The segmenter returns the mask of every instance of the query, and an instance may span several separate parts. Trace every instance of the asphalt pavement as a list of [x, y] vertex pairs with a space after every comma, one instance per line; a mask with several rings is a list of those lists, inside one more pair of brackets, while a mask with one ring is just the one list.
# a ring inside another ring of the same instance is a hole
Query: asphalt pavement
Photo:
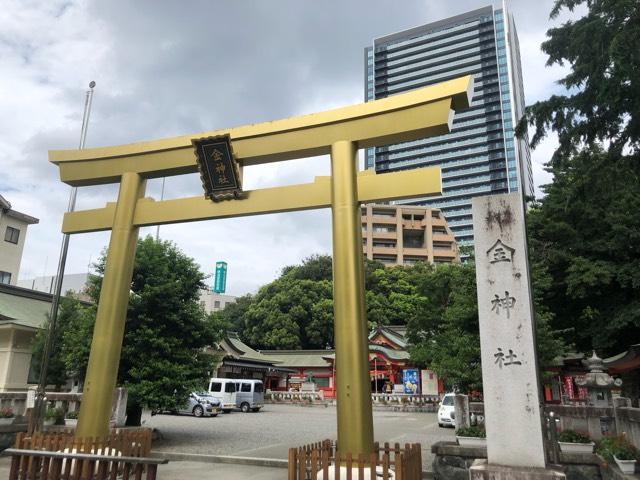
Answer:
[[[285, 480], [288, 472], [283, 468], [243, 464], [245, 458], [262, 459], [287, 460], [288, 448], [327, 439], [336, 439], [336, 407], [317, 407], [276, 404], [266, 406], [260, 413], [240, 413], [222, 414], [214, 418], [198, 418], [180, 415], [159, 415], [152, 417], [150, 426], [156, 428], [161, 437], [153, 442], [152, 449], [155, 456], [162, 456], [164, 452], [169, 457], [192, 456], [188, 461], [171, 460], [169, 464], [160, 466], [158, 470], [158, 480], [208, 479], [241, 480]], [[423, 471], [431, 471], [432, 456], [430, 450], [431, 443], [442, 440], [451, 440], [455, 438], [453, 429], [439, 429], [435, 413], [410, 413], [386, 411], [375, 411], [374, 416], [374, 437], [378, 442], [422, 443]], [[0, 458], [0, 478], [8, 478], [9, 468], [9, 458]], [[199, 457], [204, 461], [193, 461], [193, 457]]]
[[[336, 407], [317, 407], [277, 404], [270, 404], [258, 413], [239, 413], [221, 414], [214, 418], [198, 418], [179, 415], [157, 415], [152, 417], [150, 425], [157, 429], [162, 437], [153, 443], [153, 451], [165, 452], [279, 459], [287, 459], [289, 448], [326, 439], [336, 439]], [[378, 442], [422, 443], [423, 471], [430, 471], [433, 458], [430, 451], [431, 444], [437, 441], [455, 439], [453, 429], [438, 428], [436, 413], [412, 413], [385, 411], [374, 411], [374, 436]]]

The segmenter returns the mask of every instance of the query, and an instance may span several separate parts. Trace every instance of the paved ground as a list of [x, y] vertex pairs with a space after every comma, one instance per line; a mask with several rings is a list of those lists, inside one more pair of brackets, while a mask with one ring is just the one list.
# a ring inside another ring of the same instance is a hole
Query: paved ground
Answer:
[[[152, 417], [151, 425], [160, 431], [163, 438], [154, 442], [152, 450], [157, 451], [286, 459], [290, 447], [336, 437], [336, 407], [306, 407], [276, 404], [266, 406], [261, 412], [244, 414], [237, 412], [222, 414], [215, 418], [195, 418], [187, 416], [159, 415]], [[421, 443], [423, 450], [423, 470], [430, 471], [432, 460], [430, 445], [437, 441], [455, 439], [453, 429], [442, 429], [438, 427], [435, 413], [374, 412], [374, 425], [375, 439], [381, 442]]]
[[[286, 459], [289, 447], [317, 441], [326, 438], [336, 438], [336, 407], [303, 407], [287, 405], [268, 405], [259, 413], [244, 414], [237, 412], [212, 418], [195, 418], [187, 416], [161, 415], [152, 417], [151, 425], [161, 432], [164, 438], [153, 442], [153, 451], [164, 452]], [[435, 441], [455, 439], [453, 430], [438, 428], [435, 413], [374, 412], [375, 439], [381, 441], [406, 443], [421, 442], [423, 450], [423, 470], [431, 471], [432, 458], [429, 447]], [[287, 476], [286, 469], [232, 464], [208, 463], [188, 461], [172, 461], [167, 465], [161, 465], [158, 471], [158, 480], [209, 479], [240, 480], [284, 480]], [[0, 458], [0, 479], [8, 478], [9, 468], [9, 458]]]

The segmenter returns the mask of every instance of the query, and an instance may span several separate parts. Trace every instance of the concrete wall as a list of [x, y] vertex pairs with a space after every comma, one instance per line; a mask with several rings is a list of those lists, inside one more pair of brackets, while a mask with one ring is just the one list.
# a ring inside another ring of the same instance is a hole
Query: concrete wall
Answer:
[[[547, 416], [551, 411], [559, 421], [558, 427], [559, 431], [570, 429], [588, 433], [592, 439], [597, 440], [601, 439], [604, 433], [612, 435], [625, 434], [631, 443], [640, 449], [640, 408], [631, 408], [629, 399], [621, 398], [613, 398], [617, 408], [609, 407], [599, 407], [564, 405], [544, 405], [544, 412]], [[484, 415], [484, 406], [482, 402], [470, 402], [469, 411], [477, 415]]]
[[12, 328], [3, 328], [0, 332], [0, 392], [23, 390], [27, 389], [27, 383], [32, 354], [32, 346], [35, 336], [35, 331], [25, 331]]
[[553, 412], [560, 421], [559, 426], [559, 431], [570, 429], [581, 432], [587, 432], [592, 439], [597, 440], [601, 439], [604, 434], [616, 434], [616, 428], [613, 407], [607, 407], [603, 408], [587, 406], [555, 405], [545, 405], [545, 413]]
[[615, 410], [618, 433], [624, 433], [631, 442], [638, 448], [640, 448], [640, 409], [629, 407], [620, 407]]

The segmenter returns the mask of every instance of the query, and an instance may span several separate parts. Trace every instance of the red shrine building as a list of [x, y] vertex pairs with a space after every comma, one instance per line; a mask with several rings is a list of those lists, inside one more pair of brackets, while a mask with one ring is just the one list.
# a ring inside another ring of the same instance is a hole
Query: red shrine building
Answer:
[[[415, 368], [411, 363], [407, 349], [406, 326], [379, 326], [369, 334], [369, 371], [372, 393], [389, 393], [439, 395], [442, 391], [442, 385], [434, 371]], [[277, 369], [266, 375], [265, 380], [266, 388], [276, 391], [290, 391], [303, 390], [313, 384], [312, 388], [323, 392], [325, 398], [335, 398], [335, 351], [330, 349], [324, 350], [263, 350], [259, 353], [264, 357], [272, 360]]]

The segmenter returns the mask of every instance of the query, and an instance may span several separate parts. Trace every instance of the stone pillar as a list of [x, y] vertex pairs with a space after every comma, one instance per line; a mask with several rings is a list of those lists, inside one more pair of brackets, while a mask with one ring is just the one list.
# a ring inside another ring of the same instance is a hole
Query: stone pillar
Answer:
[[124, 427], [126, 420], [126, 410], [128, 397], [128, 393], [127, 388], [119, 387], [114, 390], [112, 410], [110, 421], [110, 426], [115, 427]]
[[467, 395], [457, 394], [454, 397], [455, 429], [456, 431], [461, 428], [466, 428], [470, 426], [469, 400]]
[[478, 303], [488, 463], [511, 467], [531, 467], [544, 469], [546, 465], [542, 426], [541, 400], [532, 305], [522, 194], [511, 194], [476, 197], [472, 203], [475, 248]]

